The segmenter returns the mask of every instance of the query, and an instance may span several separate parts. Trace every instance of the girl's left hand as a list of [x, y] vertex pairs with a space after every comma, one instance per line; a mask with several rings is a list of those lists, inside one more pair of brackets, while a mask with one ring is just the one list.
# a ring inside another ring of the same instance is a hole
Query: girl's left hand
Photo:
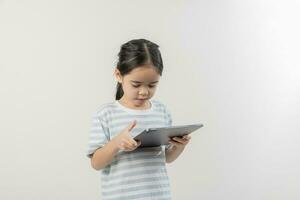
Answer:
[[169, 142], [171, 142], [169, 143], [177, 147], [185, 147], [189, 142], [191, 138], [190, 134], [186, 135], [182, 137], [175, 137], [171, 138]]

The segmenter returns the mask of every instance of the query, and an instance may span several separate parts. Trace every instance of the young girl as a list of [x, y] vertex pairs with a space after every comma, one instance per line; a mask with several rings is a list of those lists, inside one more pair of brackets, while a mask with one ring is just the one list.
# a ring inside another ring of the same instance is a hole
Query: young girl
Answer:
[[118, 55], [119, 59], [115, 72], [115, 76], [118, 82], [117, 86], [116, 99], [114, 102], [103, 105], [96, 113], [93, 119], [91, 134], [87, 154], [91, 159], [91, 164], [94, 169], [101, 170], [102, 196], [104, 200], [113, 200], [118, 199], [125, 200], [144, 199], [142, 200], [153, 199], [171, 199], [170, 186], [165, 163], [169, 163], [175, 160], [182, 152], [190, 139], [189, 135], [182, 138], [173, 137], [170, 141], [170, 145], [157, 147], [139, 148], [140, 142], [134, 140], [132, 136], [137, 134], [147, 128], [151, 128], [171, 126], [172, 122], [171, 115], [163, 104], [156, 100], [151, 100], [154, 94], [163, 70], [163, 64], [158, 45], [145, 39], [136, 39], [123, 44]]

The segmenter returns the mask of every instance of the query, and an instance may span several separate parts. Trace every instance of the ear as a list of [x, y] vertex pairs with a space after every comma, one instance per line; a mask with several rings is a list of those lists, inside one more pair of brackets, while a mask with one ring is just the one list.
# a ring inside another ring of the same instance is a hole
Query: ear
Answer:
[[114, 74], [114, 75], [116, 79], [119, 83], [122, 83], [122, 76], [119, 70], [116, 68]]

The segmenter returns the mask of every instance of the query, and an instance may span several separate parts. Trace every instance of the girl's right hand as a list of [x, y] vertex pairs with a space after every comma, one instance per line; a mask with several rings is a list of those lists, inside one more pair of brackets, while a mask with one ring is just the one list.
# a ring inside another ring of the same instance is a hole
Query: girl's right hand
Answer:
[[114, 139], [115, 143], [116, 143], [116, 147], [120, 150], [127, 151], [132, 151], [136, 149], [141, 143], [139, 140], [138, 142], [133, 139], [130, 133], [130, 132], [136, 125], [136, 120], [134, 120], [131, 124], [118, 134]]

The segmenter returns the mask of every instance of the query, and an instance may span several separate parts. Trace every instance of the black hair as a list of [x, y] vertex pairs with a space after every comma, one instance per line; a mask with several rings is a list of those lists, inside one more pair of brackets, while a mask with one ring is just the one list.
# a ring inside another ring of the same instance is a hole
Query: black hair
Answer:
[[[136, 39], [129, 41], [121, 46], [120, 51], [118, 54], [119, 60], [118, 58], [117, 69], [121, 72], [119, 73], [123, 76], [129, 73], [134, 69], [138, 67], [140, 67], [144, 65], [150, 65], [154, 66], [159, 74], [162, 75], [163, 69], [163, 63], [160, 51], [159, 50], [159, 46], [156, 44], [148, 40], [144, 39]], [[115, 99], [118, 100], [124, 95], [124, 93], [121, 82], [117, 84], [117, 89]]]

